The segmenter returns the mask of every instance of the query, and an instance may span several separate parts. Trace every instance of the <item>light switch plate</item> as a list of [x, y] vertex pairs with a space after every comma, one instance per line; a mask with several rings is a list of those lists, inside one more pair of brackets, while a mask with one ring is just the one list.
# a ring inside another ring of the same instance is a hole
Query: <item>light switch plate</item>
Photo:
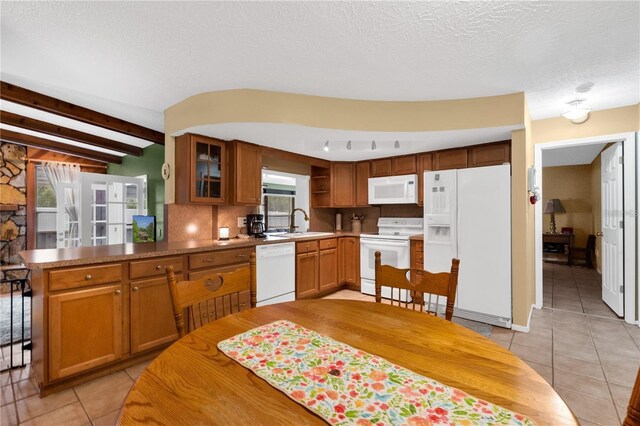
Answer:
[[238, 227], [245, 227], [246, 225], [246, 217], [238, 217]]

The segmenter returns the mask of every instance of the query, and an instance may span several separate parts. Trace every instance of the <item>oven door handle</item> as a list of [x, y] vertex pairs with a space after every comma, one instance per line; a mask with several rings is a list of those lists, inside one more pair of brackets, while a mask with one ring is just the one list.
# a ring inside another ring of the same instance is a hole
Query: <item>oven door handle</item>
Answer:
[[361, 245], [366, 246], [371, 246], [378, 247], [376, 246], [385, 247], [406, 247], [410, 244], [406, 243], [394, 243], [375, 241], [362, 241], [361, 239]]

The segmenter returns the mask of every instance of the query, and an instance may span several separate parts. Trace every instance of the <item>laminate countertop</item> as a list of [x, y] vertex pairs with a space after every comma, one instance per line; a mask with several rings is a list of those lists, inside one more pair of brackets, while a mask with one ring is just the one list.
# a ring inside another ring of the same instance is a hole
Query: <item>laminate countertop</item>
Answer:
[[214, 240], [195, 240], [171, 242], [137, 243], [57, 249], [43, 249], [20, 251], [19, 255], [28, 269], [45, 269], [112, 262], [201, 252], [239, 248], [252, 247], [259, 245], [306, 241], [343, 237], [359, 237], [361, 233], [355, 232], [341, 231], [318, 236], [298, 237], [291, 238], [275, 236], [270, 238], [254, 238], [244, 239], [234, 238], [226, 241]]

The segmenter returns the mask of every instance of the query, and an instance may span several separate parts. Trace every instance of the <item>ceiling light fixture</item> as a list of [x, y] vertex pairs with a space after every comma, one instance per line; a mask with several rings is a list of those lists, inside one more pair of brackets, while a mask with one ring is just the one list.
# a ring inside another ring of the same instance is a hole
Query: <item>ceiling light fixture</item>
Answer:
[[329, 141], [327, 140], [324, 145], [323, 151], [324, 150], [326, 152], [330, 151], [329, 150]]
[[583, 101], [584, 103], [584, 99], [576, 99], [567, 103], [569, 105], [569, 109], [562, 113], [562, 116], [569, 120], [575, 124], [580, 124], [585, 122], [589, 118], [589, 114], [591, 109], [580, 105]]
[[351, 140], [349, 140], [346, 146], [347, 150], [351, 150], [352, 146], [351, 144]]
[[372, 141], [371, 149], [374, 150], [376, 150], [377, 146], [376, 145], [375, 139], [374, 141]]
[[399, 141], [397, 140], [396, 139], [394, 146], [395, 149], [399, 149], [400, 147]]

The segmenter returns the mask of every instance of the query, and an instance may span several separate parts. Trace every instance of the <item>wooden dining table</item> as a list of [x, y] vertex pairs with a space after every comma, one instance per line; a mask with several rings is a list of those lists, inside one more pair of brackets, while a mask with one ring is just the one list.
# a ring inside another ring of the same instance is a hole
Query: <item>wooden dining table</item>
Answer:
[[117, 423], [123, 425], [153, 424], [176, 425], [220, 424], [225, 425], [326, 424], [323, 420], [217, 349], [218, 342], [256, 327], [278, 320], [287, 320], [367, 352], [377, 355], [417, 373], [529, 417], [540, 425], [578, 424], [575, 417], [561, 398], [543, 378], [514, 354], [485, 337], [460, 325], [429, 315], [394, 306], [368, 301], [334, 300], [304, 300], [255, 308], [225, 317], [196, 330], [177, 341], [157, 357], [138, 378], [124, 402]]

